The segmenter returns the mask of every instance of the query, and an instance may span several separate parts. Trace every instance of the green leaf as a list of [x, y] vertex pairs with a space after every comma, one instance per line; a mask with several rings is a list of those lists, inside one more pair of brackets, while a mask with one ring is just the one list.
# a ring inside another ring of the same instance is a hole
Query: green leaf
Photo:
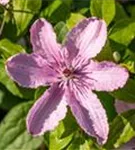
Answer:
[[117, 148], [123, 144], [129, 141], [134, 137], [135, 137], [135, 110], [132, 110], [125, 112], [117, 116], [113, 121], [110, 127], [110, 129], [108, 141], [105, 146], [108, 149], [112, 149]]
[[71, 141], [73, 137], [74, 133], [77, 129], [77, 125], [74, 118], [72, 117], [71, 113], [68, 113], [65, 119], [62, 121], [60, 123], [55, 129], [55, 130], [49, 133], [49, 135], [46, 135], [45, 133], [45, 140], [47, 140], [46, 144], [47, 142], [49, 146], [48, 145], [49, 150], [61, 150], [65, 148]]
[[118, 44], [122, 44], [123, 45], [128, 46], [129, 44], [135, 36], [135, 20], [133, 19], [123, 19], [121, 20], [116, 22], [116, 23], [112, 28], [110, 31], [109, 35], [109, 39], [110, 39], [118, 43]]
[[4, 39], [0, 41], [0, 55], [6, 59], [11, 56], [18, 53], [22, 53], [25, 52], [25, 51], [22, 46], [21, 46], [17, 44], [12, 43], [12, 42], [7, 39]]
[[31, 20], [34, 16], [37, 12], [38, 13], [39, 10], [41, 6], [42, 1], [40, 0], [18, 0], [20, 1], [16, 0], [13, 0], [13, 16], [15, 20], [15, 22], [17, 29], [17, 36], [21, 36], [19, 35], [21, 34], [25, 31], [29, 24]]
[[102, 18], [102, 1], [96, 0], [91, 0], [90, 7], [90, 11], [92, 16], [96, 16], [100, 18]]
[[73, 139], [73, 140], [67, 149], [68, 150], [90, 150], [90, 146], [88, 140], [87, 140], [82, 136], [78, 137], [77, 137]]
[[94, 138], [89, 136], [86, 134], [85, 134], [82, 130], [78, 132], [76, 131], [72, 140], [68, 146], [67, 145], [66, 150], [105, 150], [102, 146], [97, 144]]
[[69, 18], [66, 22], [67, 26], [69, 30], [71, 29], [78, 23], [86, 17], [81, 14], [77, 13], [71, 13], [70, 17]]
[[80, 10], [84, 8], [88, 8], [90, 0], [73, 0], [73, 4], [75, 5], [73, 5], [75, 10], [79, 11]]
[[109, 39], [109, 43], [111, 48], [113, 52], [116, 51], [117, 51], [121, 54], [124, 52], [127, 47], [126, 46], [116, 42], [108, 38]]
[[28, 111], [32, 105], [32, 102], [26, 102], [28, 103], [23, 103], [13, 108], [8, 114], [5, 118], [0, 125], [0, 133], [1, 137], [0, 142], [0, 149], [3, 150], [17, 150], [15, 149], [22, 150], [26, 150], [24, 149], [30, 150], [34, 150], [38, 148], [41, 144], [43, 140], [42, 137], [34, 138], [30, 135], [28, 134], [26, 130], [26, 126], [25, 119], [28, 112]]
[[0, 60], [0, 73], [1, 71], [0, 76], [0, 81], [4, 86], [5, 84], [5, 86], [13, 95], [18, 96], [21, 98], [32, 99], [33, 99], [34, 93], [35, 91], [31, 89], [22, 88], [18, 86], [18, 85], [13, 82], [14, 81], [10, 79], [7, 74], [5, 68], [5, 64], [3, 60]]
[[72, 6], [73, 2], [73, 0], [67, 0], [69, 1], [65, 0], [61, 0], [70, 8]]
[[65, 38], [68, 31], [68, 29], [65, 23], [61, 21], [62, 22], [57, 23], [54, 28], [55, 31], [57, 35], [57, 40], [59, 43], [63, 43], [64, 40], [65, 42]]
[[135, 73], [135, 53], [128, 49], [126, 49], [124, 57], [123, 56], [124, 62], [123, 60], [122, 65], [128, 69], [128, 71], [132, 72], [130, 73]]
[[106, 44], [103, 49], [95, 58], [96, 60], [101, 61], [108, 60], [109, 61], [113, 61], [114, 60], [113, 57], [113, 50], [110, 44], [109, 39], [106, 43]]
[[123, 7], [120, 3], [116, 2], [116, 12], [115, 19], [113, 20], [118, 21], [122, 19], [127, 19], [128, 17]]
[[98, 97], [103, 105], [106, 111], [108, 117], [108, 121], [110, 122], [115, 118], [117, 114], [114, 106], [115, 101], [114, 97], [113, 97], [106, 92], [96, 92], [98, 96]]
[[49, 88], [47, 87], [40, 87], [36, 89], [34, 97], [34, 100], [36, 100]]
[[1, 84], [0, 85], [0, 108], [5, 109], [3, 110], [8, 110], [15, 106], [16, 105], [20, 103], [26, 101], [24, 99], [20, 99], [20, 98], [13, 95]]
[[133, 5], [128, 5], [127, 8], [127, 10], [131, 17], [135, 17], [135, 6]]
[[91, 11], [92, 16], [94, 16], [104, 19], [109, 26], [110, 23], [113, 19], [115, 15], [115, 0], [91, 0], [90, 9], [90, 13]]
[[70, 13], [70, 3], [67, 2], [63, 0], [54, 0], [50, 5], [41, 12], [41, 17], [43, 17], [47, 19], [52, 23], [58, 23], [56, 22], [64, 21], [69, 17]]
[[0, 7], [0, 14], [4, 14], [4, 8], [1, 4]]
[[124, 87], [111, 93], [116, 99], [122, 100], [127, 102], [131, 102], [131, 103], [135, 102], [135, 81], [133, 79], [129, 79]]

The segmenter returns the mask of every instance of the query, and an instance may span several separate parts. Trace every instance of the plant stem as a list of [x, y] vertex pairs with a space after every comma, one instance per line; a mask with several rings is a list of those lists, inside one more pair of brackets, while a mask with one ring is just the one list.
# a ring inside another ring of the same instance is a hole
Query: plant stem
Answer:
[[0, 36], [1, 36], [3, 31], [6, 19], [7, 11], [8, 10], [4, 10], [4, 15], [0, 28]]

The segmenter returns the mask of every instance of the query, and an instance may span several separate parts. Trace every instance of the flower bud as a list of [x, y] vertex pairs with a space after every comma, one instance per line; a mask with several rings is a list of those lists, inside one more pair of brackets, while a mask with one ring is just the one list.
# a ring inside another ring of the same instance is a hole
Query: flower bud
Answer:
[[114, 52], [113, 53], [113, 57], [115, 61], [115, 62], [119, 62], [121, 58], [120, 53], [116, 51]]

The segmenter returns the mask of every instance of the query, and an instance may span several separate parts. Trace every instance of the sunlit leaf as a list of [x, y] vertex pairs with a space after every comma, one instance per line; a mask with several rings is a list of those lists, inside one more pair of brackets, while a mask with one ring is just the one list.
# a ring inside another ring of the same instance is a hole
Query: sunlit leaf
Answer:
[[92, 16], [98, 17], [104, 19], [109, 26], [110, 23], [113, 19], [115, 15], [115, 0], [91, 0], [90, 9], [90, 13], [91, 11]]
[[17, 0], [13, 0], [13, 10], [14, 8], [13, 14], [17, 28], [17, 36], [19, 36], [22, 32], [26, 31], [25, 30], [28, 26], [31, 20], [34, 16], [37, 12], [38, 13], [39, 10], [41, 6], [42, 0], [19, 0], [19, 1]]
[[12, 42], [7, 39], [4, 39], [0, 41], [0, 55], [4, 57], [6, 59], [11, 56], [18, 53], [22, 53], [25, 52], [24, 48], [17, 44], [12, 43]]
[[90, 150], [90, 146], [88, 140], [87, 140], [82, 136], [74, 138], [72, 142], [67, 149], [68, 150]]
[[61, 43], [63, 43], [64, 40], [68, 31], [67, 25], [63, 22], [60, 22], [56, 24], [54, 28], [55, 31], [57, 35], [57, 41]]
[[49, 132], [51, 133], [47, 133], [50, 135], [46, 135], [45, 133], [45, 141], [46, 139], [48, 144], [49, 142], [49, 150], [55, 150], [53, 149], [61, 150], [67, 146], [71, 141], [75, 132], [78, 128], [77, 129], [77, 125], [74, 118], [72, 117], [70, 113], [68, 113], [65, 119], [62, 121], [60, 123], [54, 130], [54, 131]]
[[128, 46], [128, 45], [135, 36], [135, 20], [133, 19], [123, 19], [121, 20], [116, 22], [116, 23], [112, 28], [109, 34], [109, 38], [114, 41], [118, 43], [123, 45]]
[[110, 127], [110, 129], [108, 141], [105, 146], [108, 149], [112, 149], [120, 147], [121, 145], [127, 142], [134, 137], [135, 137], [135, 110], [131, 110], [127, 112], [125, 112], [117, 116], [113, 121]]
[[72, 13], [67, 21], [67, 26], [69, 30], [71, 29], [78, 23], [86, 17], [81, 14], [77, 13]]

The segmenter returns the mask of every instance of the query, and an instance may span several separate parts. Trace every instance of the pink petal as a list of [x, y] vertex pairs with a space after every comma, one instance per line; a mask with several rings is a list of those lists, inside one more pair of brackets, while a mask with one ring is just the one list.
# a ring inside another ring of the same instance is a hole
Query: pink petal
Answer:
[[19, 54], [8, 59], [6, 66], [6, 69], [10, 77], [20, 85], [24, 87], [36, 88], [37, 87], [43, 85], [49, 84], [53, 82], [56, 82], [57, 78], [57, 74], [58, 75], [53, 68], [50, 68], [50, 67], [44, 59], [39, 55], [32, 53], [34, 54]]
[[64, 89], [57, 84], [55, 84], [43, 94], [30, 110], [27, 117], [27, 126], [28, 132], [35, 136], [40, 135], [42, 135], [44, 132], [52, 130], [58, 125], [59, 121], [63, 119], [65, 116], [67, 111], [65, 97], [64, 99], [63, 93], [64, 95]]
[[115, 64], [116, 63], [110, 62], [105, 61], [100, 63], [95, 62], [91, 62], [90, 68], [89, 69], [90, 73], [91, 74], [89, 75], [92, 80], [91, 82], [93, 91], [94, 90], [101, 91], [111, 91], [115, 90], [119, 88], [122, 88], [125, 84], [129, 76], [129, 75], [126, 69], [120, 66]]
[[32, 26], [30, 30], [31, 44], [32, 42], [33, 49], [34, 51], [38, 51], [39, 53], [39, 50], [42, 54], [42, 55], [46, 56], [46, 59], [47, 57], [49, 61], [53, 61], [49, 59], [56, 59], [60, 57], [59, 54], [60, 56], [59, 52], [60, 54], [59, 48], [60, 50], [60, 45], [58, 44], [56, 40], [56, 36], [50, 23], [45, 20], [46, 19], [41, 18], [36, 21], [35, 22]]
[[104, 144], [106, 141], [108, 137], [108, 131], [109, 129], [107, 120], [106, 113], [100, 102], [95, 94], [88, 90], [87, 91], [82, 88], [81, 90], [80, 88], [80, 92], [75, 89], [71, 88], [73, 89], [69, 91], [69, 99], [68, 103], [71, 108], [71, 110], [76, 119], [78, 123], [81, 127], [88, 135], [96, 137], [99, 144]]
[[123, 101], [117, 100], [116, 99], [115, 106], [115, 107], [117, 111], [117, 113], [121, 113], [125, 111], [127, 111], [131, 109], [135, 109], [135, 103], [128, 103]]
[[106, 23], [102, 20], [100, 20], [96, 18], [87, 18], [89, 19], [85, 19], [79, 23], [76, 27], [72, 29], [72, 31], [68, 34], [66, 46], [69, 53], [69, 59], [71, 60], [76, 56], [80, 57], [81, 56], [85, 57], [87, 59], [94, 57], [100, 52], [105, 43], [107, 36], [107, 30]]
[[0, 4], [3, 5], [7, 5], [5, 4], [9, 3], [9, 0], [0, 0]]

